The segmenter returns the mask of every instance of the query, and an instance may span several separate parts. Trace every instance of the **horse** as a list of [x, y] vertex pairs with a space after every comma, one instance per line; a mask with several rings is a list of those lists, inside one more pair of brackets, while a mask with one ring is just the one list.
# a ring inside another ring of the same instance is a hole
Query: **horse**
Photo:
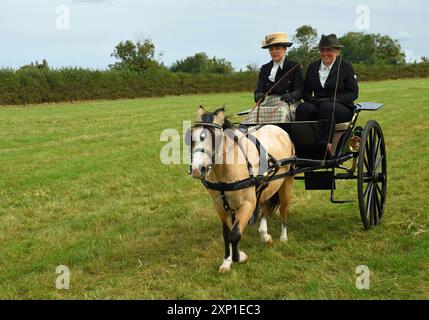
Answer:
[[[269, 155], [277, 159], [282, 159], [294, 156], [295, 152], [293, 144], [287, 132], [274, 125], [267, 124], [246, 133], [233, 126], [226, 117], [224, 108], [220, 108], [213, 112], [205, 111], [204, 107], [200, 106], [197, 111], [196, 122], [189, 132], [190, 138], [191, 159], [190, 173], [193, 178], [200, 179], [207, 184], [217, 185], [225, 185], [250, 178], [249, 168], [260, 171], [263, 165], [261, 160], [264, 156], [259, 154], [262, 145]], [[287, 175], [291, 165], [279, 167], [275, 174], [283, 174], [282, 178], [271, 181], [265, 185], [258, 198], [255, 185], [237, 190], [223, 192], [209, 188], [208, 189], [214, 207], [222, 223], [225, 252], [223, 262], [219, 268], [219, 272], [229, 272], [233, 262], [244, 263], [248, 261], [248, 256], [238, 248], [241, 237], [246, 226], [259, 207], [261, 214], [259, 228], [260, 240], [270, 246], [273, 242], [272, 237], [268, 232], [267, 218], [279, 207], [282, 221], [281, 226], [280, 241], [288, 241], [287, 231], [288, 207], [291, 200], [291, 191], [293, 183], [293, 176]], [[250, 138], [256, 138], [257, 143]]]

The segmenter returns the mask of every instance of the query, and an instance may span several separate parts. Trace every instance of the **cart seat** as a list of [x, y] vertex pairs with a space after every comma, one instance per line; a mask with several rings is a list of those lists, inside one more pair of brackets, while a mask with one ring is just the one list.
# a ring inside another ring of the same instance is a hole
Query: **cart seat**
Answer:
[[335, 130], [332, 141], [332, 152], [334, 155], [338, 153], [336, 152], [339, 150], [336, 150], [339, 142], [342, 136], [347, 130], [350, 127], [351, 123], [352, 122], [345, 122], [343, 123], [339, 123], [335, 125]]

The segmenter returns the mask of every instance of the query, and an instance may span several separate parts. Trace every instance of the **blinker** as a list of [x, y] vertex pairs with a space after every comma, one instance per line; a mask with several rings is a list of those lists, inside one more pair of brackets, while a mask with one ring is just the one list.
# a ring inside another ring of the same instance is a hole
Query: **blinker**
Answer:
[[200, 140], [201, 142], [205, 140], [204, 139], [206, 138], [206, 132], [203, 131], [200, 136]]

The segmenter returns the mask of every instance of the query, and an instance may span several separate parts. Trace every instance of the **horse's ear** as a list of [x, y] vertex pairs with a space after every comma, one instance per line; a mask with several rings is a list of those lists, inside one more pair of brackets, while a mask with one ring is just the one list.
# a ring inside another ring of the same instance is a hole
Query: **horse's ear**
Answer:
[[197, 115], [196, 119], [197, 121], [201, 121], [201, 119], [202, 115], [206, 112], [205, 111], [204, 107], [200, 105], [197, 111]]
[[224, 124], [225, 118], [225, 113], [224, 108], [220, 108], [214, 112], [214, 114], [216, 117], [216, 118], [215, 122], [222, 126]]
[[224, 112], [225, 111], [225, 107], [220, 107], [222, 108], [219, 108], [213, 112], [214, 115], [218, 115], [219, 112]]

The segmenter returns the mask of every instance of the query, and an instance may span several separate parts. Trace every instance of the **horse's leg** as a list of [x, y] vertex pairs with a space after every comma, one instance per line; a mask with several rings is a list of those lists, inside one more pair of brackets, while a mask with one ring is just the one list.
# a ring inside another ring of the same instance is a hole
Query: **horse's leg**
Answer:
[[231, 230], [232, 225], [232, 221], [230, 215], [227, 213], [222, 211], [218, 213], [222, 222], [223, 230], [223, 235], [225, 248], [225, 252], [224, 259], [222, 264], [219, 268], [219, 272], [225, 272], [230, 271], [231, 266], [232, 262], [231, 247], [231, 243], [229, 237]]
[[294, 179], [293, 177], [289, 177], [284, 180], [279, 190], [280, 204], [280, 215], [282, 220], [281, 229], [280, 241], [286, 242], [288, 240], [287, 231], [288, 208], [290, 201], [291, 201], [292, 189]]
[[262, 242], [268, 244], [268, 245], [272, 245], [273, 241], [271, 236], [268, 232], [267, 220], [268, 216], [268, 207], [267, 203], [261, 203], [261, 207], [262, 215], [260, 222], [260, 225], [258, 230], [260, 234], [260, 238]]
[[230, 233], [229, 239], [231, 243], [232, 247], [232, 261], [237, 262], [243, 263], [247, 262], [248, 258], [246, 254], [242, 251], [239, 251], [238, 246], [243, 231], [251, 217], [254, 210], [254, 204], [253, 207], [250, 203], [246, 203], [242, 205], [236, 214], [236, 220]]

